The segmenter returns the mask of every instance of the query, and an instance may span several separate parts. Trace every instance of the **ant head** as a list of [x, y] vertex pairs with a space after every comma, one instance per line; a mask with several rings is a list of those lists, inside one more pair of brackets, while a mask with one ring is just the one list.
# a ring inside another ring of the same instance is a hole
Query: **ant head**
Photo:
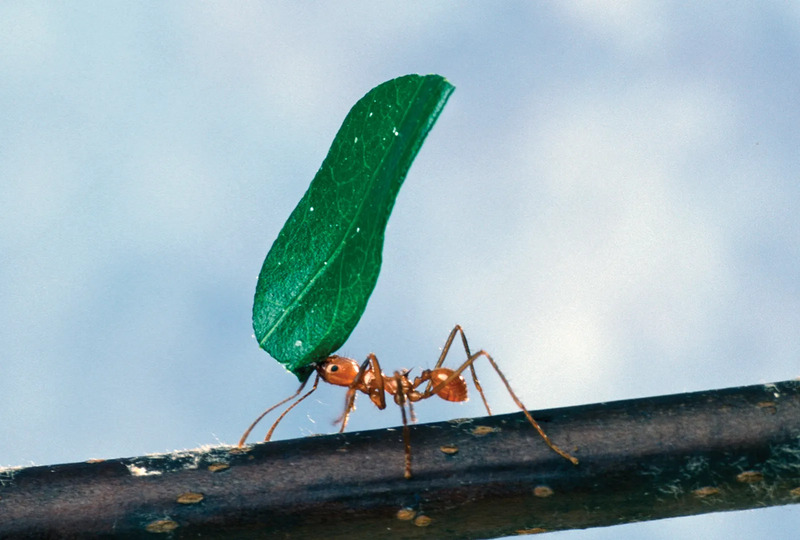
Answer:
[[318, 365], [317, 370], [321, 378], [328, 383], [340, 386], [349, 386], [352, 384], [359, 372], [359, 365], [355, 360], [348, 358], [335, 355], [331, 355]]

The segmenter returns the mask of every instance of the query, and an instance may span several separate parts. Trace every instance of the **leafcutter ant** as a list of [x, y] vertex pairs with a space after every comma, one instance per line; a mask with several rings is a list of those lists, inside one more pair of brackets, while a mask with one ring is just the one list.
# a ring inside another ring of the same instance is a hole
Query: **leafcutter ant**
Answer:
[[[355, 399], [358, 392], [366, 393], [372, 402], [382, 411], [386, 406], [386, 394], [391, 395], [401, 410], [405, 451], [404, 477], [411, 478], [411, 452], [408, 420], [416, 421], [413, 409], [413, 403], [437, 396], [447, 401], [458, 402], [466, 401], [468, 397], [467, 387], [462, 372], [469, 368], [473, 382], [481, 397], [488, 414], [492, 414], [480, 384], [473, 364], [478, 358], [485, 357], [499, 376], [513, 400], [548, 446], [558, 454], [577, 466], [578, 460], [554, 444], [512, 390], [507, 380], [492, 357], [484, 349], [471, 354], [463, 329], [457, 325], [450, 333], [438, 361], [433, 369], [426, 369], [411, 381], [408, 370], [396, 371], [391, 377], [383, 373], [376, 356], [371, 352], [360, 366], [354, 359], [333, 355], [315, 365], [316, 375], [312, 388], [288, 407], [271, 426], [264, 440], [269, 442], [276, 427], [290, 411], [317, 389], [320, 380], [334, 385], [347, 387], [344, 412], [335, 423], [341, 423], [340, 432], [344, 431], [351, 413], [355, 407]], [[457, 369], [441, 367], [457, 334], [460, 334], [467, 358]], [[242, 448], [254, 427], [270, 412], [300, 395], [308, 381], [307, 379], [294, 394], [271, 407], [259, 416], [244, 433], [237, 445]]]

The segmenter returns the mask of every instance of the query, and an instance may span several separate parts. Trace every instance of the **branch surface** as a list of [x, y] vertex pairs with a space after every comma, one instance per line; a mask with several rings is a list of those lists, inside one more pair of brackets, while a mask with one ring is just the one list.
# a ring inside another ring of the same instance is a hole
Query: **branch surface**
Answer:
[[521, 413], [412, 426], [413, 479], [404, 480], [402, 429], [388, 429], [256, 444], [241, 451], [229, 446], [159, 455], [19, 469], [0, 469], [0, 537], [87, 538], [112, 535], [133, 538], [164, 532], [174, 539], [201, 535], [207, 538], [480, 538], [610, 525], [686, 515], [796, 503], [800, 502], [800, 380], [779, 383], [537, 411], [532, 413], [555, 442], [581, 460], [577, 467], [550, 451]]

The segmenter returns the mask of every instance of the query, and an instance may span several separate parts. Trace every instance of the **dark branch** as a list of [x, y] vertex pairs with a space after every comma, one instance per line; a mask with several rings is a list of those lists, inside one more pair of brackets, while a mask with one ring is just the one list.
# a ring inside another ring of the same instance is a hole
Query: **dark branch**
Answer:
[[521, 413], [415, 426], [411, 434], [414, 478], [404, 480], [402, 430], [382, 430], [258, 444], [243, 452], [227, 447], [144, 457], [0, 471], [0, 537], [34, 536], [39, 537], [146, 536], [158, 529], [170, 530], [175, 537], [410, 538], [486, 538], [526, 532], [592, 527], [686, 515], [800, 502], [800, 381], [539, 411], [532, 414], [554, 440], [581, 460], [577, 467], [549, 450]]

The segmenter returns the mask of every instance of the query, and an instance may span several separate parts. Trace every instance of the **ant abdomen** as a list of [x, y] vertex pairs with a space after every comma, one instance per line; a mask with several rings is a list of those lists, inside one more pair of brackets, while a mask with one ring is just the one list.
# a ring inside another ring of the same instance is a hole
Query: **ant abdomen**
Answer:
[[[468, 400], [468, 392], [466, 382], [462, 376], [458, 375], [435, 393], [437, 395], [443, 399], [453, 402], [463, 402]], [[430, 371], [430, 379], [434, 387], [438, 384], [444, 381], [454, 373], [454, 370], [447, 368], [437, 368]]]

